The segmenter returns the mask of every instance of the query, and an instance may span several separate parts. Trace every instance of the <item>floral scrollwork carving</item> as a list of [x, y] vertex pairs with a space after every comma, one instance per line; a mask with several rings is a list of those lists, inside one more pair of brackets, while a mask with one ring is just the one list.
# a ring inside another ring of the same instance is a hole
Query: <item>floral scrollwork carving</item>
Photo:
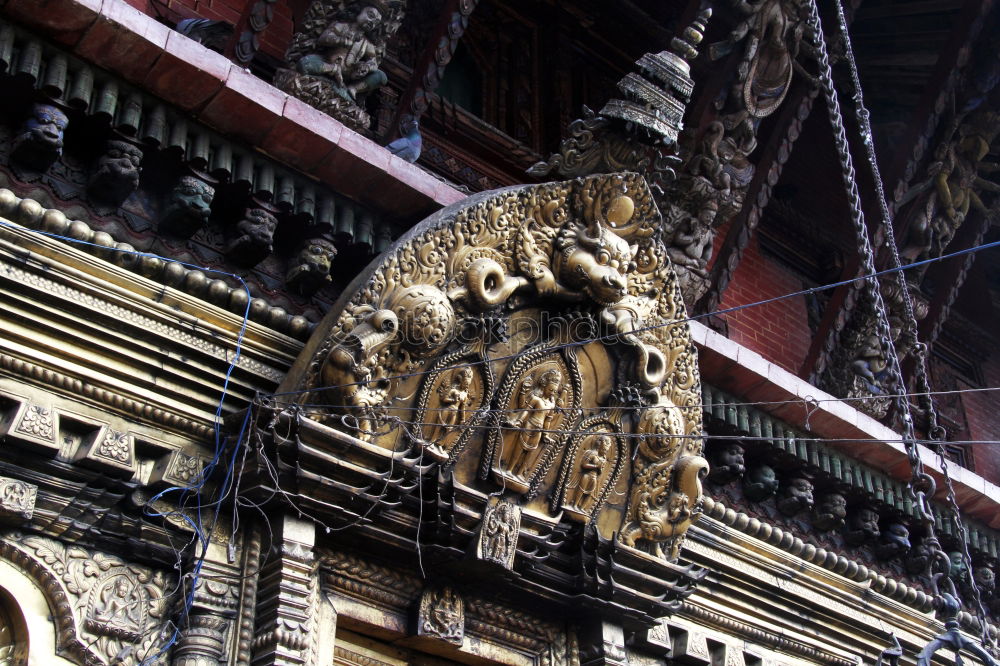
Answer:
[[685, 532], [700, 513], [701, 481], [707, 469], [702, 450], [700, 380], [683, 297], [660, 231], [661, 217], [647, 182], [637, 173], [616, 173], [561, 182], [514, 187], [478, 195], [436, 213], [401, 238], [361, 275], [319, 328], [301, 361], [280, 390], [308, 396], [310, 416], [370, 452], [379, 447], [414, 457], [401, 449], [414, 448], [424, 466], [436, 462], [441, 475], [490, 496], [476, 530], [476, 558], [512, 568], [524, 508], [549, 512], [551, 518], [592, 523], [617, 547], [676, 559]]
[[168, 591], [174, 587], [169, 577], [160, 572], [127, 563], [117, 557], [66, 544], [50, 538], [9, 533], [0, 540], [0, 556], [11, 561], [35, 579], [56, 611], [59, 648], [84, 663], [112, 663], [123, 655], [128, 655], [123, 663], [137, 663], [149, 657], [149, 663], [165, 664], [165, 657], [156, 657], [164, 639], [162, 629], [165, 625], [169, 608]]

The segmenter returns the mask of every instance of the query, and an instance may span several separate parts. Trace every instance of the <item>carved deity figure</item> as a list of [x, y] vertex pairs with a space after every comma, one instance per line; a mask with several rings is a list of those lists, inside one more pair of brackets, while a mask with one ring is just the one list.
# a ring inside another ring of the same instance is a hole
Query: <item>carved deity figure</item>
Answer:
[[144, 599], [138, 583], [129, 579], [126, 575], [120, 574], [106, 581], [99, 593], [89, 619], [95, 624], [101, 626], [103, 632], [126, 637], [140, 634], [143, 627], [143, 607]]
[[477, 549], [477, 556], [482, 560], [499, 564], [508, 569], [512, 567], [516, 550], [520, 519], [520, 509], [508, 501], [501, 501], [492, 506], [488, 506], [484, 513]]
[[405, 4], [402, 0], [373, 0], [366, 2], [351, 0], [314, 0], [306, 12], [299, 32], [295, 34], [286, 54], [288, 69], [279, 69], [274, 79], [275, 85], [359, 131], [366, 130], [371, 121], [363, 106], [364, 97], [386, 83], [387, 75], [379, 69], [389, 39], [396, 31], [402, 21]]
[[464, 634], [464, 604], [462, 599], [450, 586], [426, 590], [422, 595], [419, 608], [418, 629], [418, 635], [429, 636], [460, 644]]
[[807, 478], [800, 476], [795, 476], [783, 487], [781, 495], [776, 503], [778, 509], [787, 516], [793, 516], [803, 511], [811, 509], [814, 503], [812, 482]]
[[463, 367], [452, 371], [447, 379], [441, 383], [438, 388], [439, 406], [433, 417], [439, 427], [435, 435], [435, 444], [439, 444], [449, 432], [457, 426], [465, 422], [468, 416], [467, 412], [475, 402], [477, 397], [473, 386], [474, 372], [471, 367]]
[[143, 152], [138, 146], [123, 140], [112, 139], [106, 143], [104, 151], [97, 161], [88, 183], [88, 193], [97, 201], [113, 205], [120, 205], [139, 185]]
[[584, 452], [581, 458], [579, 466], [579, 479], [577, 483], [571, 505], [582, 512], [589, 512], [595, 502], [600, 486], [601, 477], [608, 465], [609, 457], [613, 444], [613, 439], [605, 434], [596, 438], [593, 445]]
[[326, 76], [333, 80], [336, 90], [345, 92], [354, 98], [366, 78], [378, 69], [378, 50], [373, 40], [377, 38], [376, 32], [382, 19], [380, 11], [375, 6], [364, 6], [352, 20], [333, 21], [315, 42], [322, 52], [305, 56], [298, 61], [297, 69], [304, 74]]
[[278, 224], [277, 218], [269, 212], [259, 207], [246, 209], [243, 218], [236, 224], [236, 232], [226, 251], [228, 257], [240, 266], [250, 267], [255, 265], [270, 255], [273, 250], [273, 242], [274, 234]]
[[215, 192], [212, 186], [193, 176], [183, 176], [170, 193], [159, 224], [162, 232], [185, 238], [189, 238], [206, 225], [211, 214], [211, 206]]
[[877, 395], [885, 392], [882, 383], [886, 376], [888, 367], [879, 337], [874, 334], [865, 338], [862, 345], [856, 353], [855, 359], [852, 363], [852, 369], [864, 382], [870, 392]]
[[773, 468], [765, 464], [758, 464], [750, 468], [750, 472], [744, 477], [743, 486], [745, 496], [752, 501], [757, 502], [761, 502], [773, 496], [779, 487], [779, 483], [775, 472]]
[[513, 448], [508, 469], [513, 476], [524, 479], [530, 476], [531, 469], [541, 445], [548, 445], [554, 441], [553, 432], [561, 419], [560, 405], [561, 407], [563, 377], [560, 369], [550, 368], [538, 373], [537, 380], [530, 375], [521, 382], [518, 398], [519, 410], [505, 420], [505, 424], [508, 428], [517, 429], [505, 442], [510, 442]]
[[880, 537], [879, 514], [871, 507], [861, 507], [851, 515], [847, 529], [844, 534], [844, 538], [847, 543], [854, 546], [859, 546], [866, 543], [871, 543]]
[[64, 142], [64, 133], [69, 121], [65, 113], [55, 106], [43, 104], [34, 104], [31, 109], [31, 114], [25, 121], [19, 133], [13, 138], [11, 160], [35, 171], [46, 171], [62, 153]]
[[289, 263], [289, 268], [286, 274], [286, 285], [291, 289], [304, 295], [311, 295], [332, 281], [330, 273], [333, 260], [337, 254], [337, 250], [333, 243], [323, 238], [312, 238], [305, 241], [297, 254]]
[[744, 43], [743, 56], [738, 69], [738, 77], [731, 96], [741, 100], [750, 116], [762, 118], [774, 112], [785, 98], [794, 72], [795, 60], [801, 45], [805, 27], [804, 0], [763, 0], [756, 2], [745, 0], [730, 0], [735, 9], [745, 17], [730, 34], [727, 40], [712, 45], [711, 54], [713, 61], [727, 55], [740, 42]]
[[711, 459], [712, 465], [707, 479], [717, 484], [724, 484], [741, 477], [745, 471], [744, 449], [737, 441], [727, 441], [716, 449]]
[[976, 112], [957, 129], [958, 136], [943, 143], [938, 150], [938, 161], [931, 167], [931, 178], [913, 189], [917, 193], [929, 189], [908, 232], [903, 250], [904, 258], [913, 261], [942, 256], [971, 210], [975, 209], [985, 214], [987, 210], [978, 192], [982, 190], [1000, 192], [1000, 185], [980, 176], [980, 172], [996, 171], [1000, 166], [983, 160], [989, 154], [992, 142], [998, 131], [998, 115], [991, 112]]
[[845, 496], [839, 493], [826, 493], [813, 510], [812, 523], [815, 528], [824, 531], [829, 531], [842, 528], [846, 524], [847, 508], [847, 502]]

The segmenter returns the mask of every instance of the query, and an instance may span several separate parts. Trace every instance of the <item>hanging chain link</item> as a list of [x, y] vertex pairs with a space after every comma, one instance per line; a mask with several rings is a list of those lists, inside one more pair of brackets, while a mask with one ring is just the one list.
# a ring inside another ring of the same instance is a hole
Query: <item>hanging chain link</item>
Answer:
[[[808, 21], [819, 53], [820, 73], [819, 79], [826, 98], [851, 210], [851, 215], [862, 256], [863, 270], [869, 274], [874, 272], [874, 257], [865, 224], [844, 126], [816, 4], [813, 0]], [[899, 390], [894, 399], [904, 426], [903, 440], [913, 473], [910, 491], [915, 497], [929, 539], [937, 546], [929, 500], [934, 491], [933, 481], [923, 468], [914, 434], [914, 426], [908, 403], [901, 394], [905, 393], [901, 369], [892, 339], [884, 303], [876, 280], [869, 278], [868, 283], [878, 315], [877, 326], [885, 348], [894, 387]], [[875, 151], [869, 113], [864, 104], [859, 72], [854, 55], [844, 11], [839, 0], [834, 0], [839, 28], [854, 90], [855, 114], [871, 170], [881, 215], [881, 224], [894, 268], [902, 266]], [[896, 276], [904, 310], [903, 333], [913, 344], [915, 360], [915, 376], [920, 406], [927, 416], [929, 438], [939, 442], [944, 441], [947, 433], [939, 423], [928, 378], [926, 345], [918, 340], [916, 319], [909, 290], [903, 272], [898, 270]], [[968, 533], [963, 522], [946, 460], [939, 445], [937, 449], [953, 524], [958, 535], [962, 554], [979, 619], [982, 643], [996, 649], [995, 641], [990, 634], [980, 590], [973, 576], [972, 560], [968, 547]], [[934, 559], [929, 557], [927, 575]]]
[[[815, 0], [809, 2], [810, 12], [806, 22], [816, 46], [819, 69], [818, 78], [826, 100], [829, 118], [833, 128], [835, 145], [841, 165], [841, 173], [847, 196], [851, 219], [860, 253], [861, 273], [869, 275], [876, 273], [874, 255], [865, 221], [855, 172], [837, 93], [834, 86], [828, 52]], [[908, 402], [904, 397], [901, 367], [892, 339], [891, 328], [877, 278], [868, 276], [865, 280], [865, 286], [876, 310], [876, 325], [890, 377], [889, 383], [894, 403], [903, 423], [902, 437], [916, 480], [918, 475], [925, 475], [915, 440], [914, 425]], [[925, 497], [918, 505], [923, 517], [933, 520]]]

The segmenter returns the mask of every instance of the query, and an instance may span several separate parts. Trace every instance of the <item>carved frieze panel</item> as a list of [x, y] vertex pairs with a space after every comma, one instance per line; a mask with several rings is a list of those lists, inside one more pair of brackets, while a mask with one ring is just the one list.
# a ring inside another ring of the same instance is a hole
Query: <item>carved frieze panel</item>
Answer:
[[33, 515], [37, 494], [37, 486], [20, 480], [0, 476], [0, 513], [9, 513], [29, 521]]
[[518, 533], [520, 528], [521, 508], [513, 502], [502, 500], [488, 505], [484, 512], [476, 543], [476, 557], [480, 560], [497, 564], [505, 569], [512, 570], [516, 550]]
[[59, 649], [84, 663], [116, 663], [132, 665], [142, 662], [165, 664], [167, 655], [156, 656], [168, 636], [162, 630], [166, 625], [174, 582], [162, 572], [131, 564], [111, 555], [70, 545], [44, 537], [9, 533], [0, 538], [0, 555], [27, 573], [41, 588], [54, 611]]
[[[564, 533], [575, 539], [580, 569], [594, 565], [593, 579], [628, 580], [639, 604], [689, 592], [696, 572], [675, 564], [687, 529], [700, 515], [701, 481], [708, 469], [702, 451], [700, 382], [682, 297], [660, 234], [660, 216], [644, 179], [637, 174], [625, 173], [488, 192], [446, 209], [417, 226], [356, 279], [319, 328], [279, 391], [308, 406], [308, 423], [277, 415], [294, 429], [270, 430], [266, 436], [293, 457], [282, 464], [319, 512], [330, 510], [331, 525], [371, 522], [406, 539], [432, 540], [433, 557], [458, 558], [467, 566], [501, 577], [500, 567], [520, 575], [560, 546]], [[403, 518], [420, 488], [419, 537]], [[624, 571], [663, 566], [662, 576], [633, 577]], [[647, 612], [667, 613], [667, 602], [654, 601]]]
[[419, 603], [416, 632], [418, 636], [438, 638], [461, 646], [464, 635], [464, 602], [462, 598], [453, 588], [445, 587], [430, 587], [424, 590]]

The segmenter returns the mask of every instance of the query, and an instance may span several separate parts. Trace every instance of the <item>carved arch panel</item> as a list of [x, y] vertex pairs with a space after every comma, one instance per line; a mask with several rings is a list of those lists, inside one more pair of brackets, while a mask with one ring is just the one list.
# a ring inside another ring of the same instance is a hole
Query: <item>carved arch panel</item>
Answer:
[[698, 517], [703, 474], [700, 381], [684, 303], [660, 233], [661, 217], [645, 181], [635, 173], [620, 173], [538, 185], [512, 187], [478, 195], [438, 212], [411, 230], [355, 280], [319, 326], [280, 392], [298, 393], [302, 403], [327, 405], [310, 411], [310, 417], [358, 441], [358, 452], [384, 450], [424, 465], [439, 464], [440, 476], [480, 497], [477, 515], [500, 498], [511, 514], [548, 524], [594, 522], [602, 538], [623, 547], [675, 560], [688, 525]]

